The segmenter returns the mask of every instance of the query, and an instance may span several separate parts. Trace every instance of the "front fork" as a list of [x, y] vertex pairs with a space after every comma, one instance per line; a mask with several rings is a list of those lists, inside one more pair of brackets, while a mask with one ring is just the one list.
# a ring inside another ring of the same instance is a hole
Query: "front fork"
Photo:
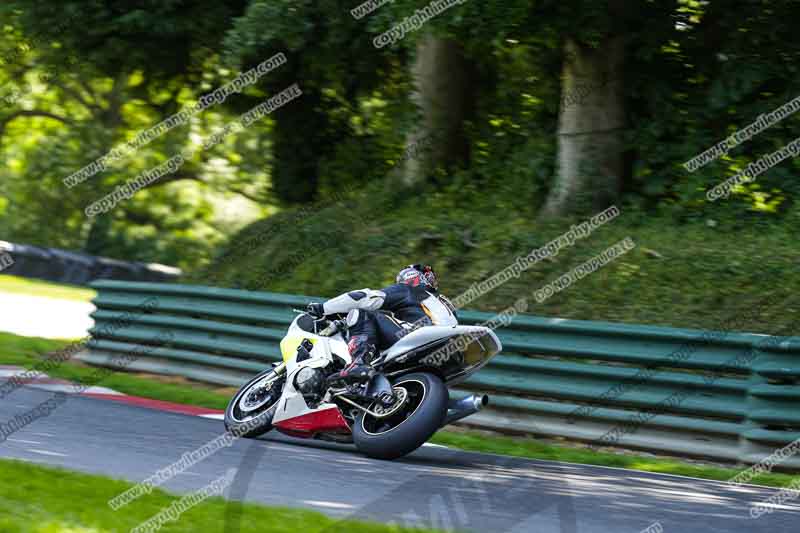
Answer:
[[285, 362], [281, 362], [279, 363], [273, 363], [272, 371], [275, 375], [268, 375], [264, 377], [258, 386], [261, 387], [278, 377], [284, 376], [287, 371], [287, 366]]

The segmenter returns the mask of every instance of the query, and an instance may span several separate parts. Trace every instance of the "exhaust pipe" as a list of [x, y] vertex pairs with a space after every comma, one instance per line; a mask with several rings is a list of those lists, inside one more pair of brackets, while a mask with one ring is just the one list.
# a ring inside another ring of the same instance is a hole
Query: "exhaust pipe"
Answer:
[[448, 406], [448, 411], [442, 426], [450, 424], [478, 412], [489, 403], [489, 399], [488, 395], [471, 395], [459, 400], [450, 400]]

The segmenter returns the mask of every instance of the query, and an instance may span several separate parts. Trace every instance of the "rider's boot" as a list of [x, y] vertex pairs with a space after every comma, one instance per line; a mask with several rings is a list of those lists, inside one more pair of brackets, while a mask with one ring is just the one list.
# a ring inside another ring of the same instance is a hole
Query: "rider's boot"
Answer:
[[375, 345], [367, 342], [367, 335], [356, 335], [351, 338], [348, 347], [352, 360], [349, 365], [339, 372], [334, 374], [328, 378], [328, 382], [347, 384], [358, 384], [366, 382], [376, 373], [370, 364], [377, 358], [377, 350]]

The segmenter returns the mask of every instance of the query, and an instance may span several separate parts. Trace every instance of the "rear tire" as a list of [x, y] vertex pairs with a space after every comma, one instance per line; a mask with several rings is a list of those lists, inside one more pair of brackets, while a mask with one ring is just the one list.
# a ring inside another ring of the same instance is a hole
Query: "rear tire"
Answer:
[[425, 373], [414, 373], [399, 378], [392, 386], [405, 388], [408, 393], [407, 404], [397, 413], [385, 418], [378, 419], [364, 412], [357, 416], [353, 428], [353, 440], [357, 449], [370, 457], [380, 459], [396, 459], [414, 451], [427, 441], [441, 427], [447, 412], [448, 398], [447, 388], [436, 375]]
[[251, 393], [254, 385], [275, 372], [271, 368], [260, 373], [245, 384], [230, 401], [225, 411], [224, 424], [227, 431], [237, 436], [248, 438], [253, 438], [268, 432], [273, 428], [272, 422], [285, 382], [285, 376], [278, 376], [273, 383], [274, 397], [258, 408], [251, 411], [242, 411], [242, 403], [246, 395]]

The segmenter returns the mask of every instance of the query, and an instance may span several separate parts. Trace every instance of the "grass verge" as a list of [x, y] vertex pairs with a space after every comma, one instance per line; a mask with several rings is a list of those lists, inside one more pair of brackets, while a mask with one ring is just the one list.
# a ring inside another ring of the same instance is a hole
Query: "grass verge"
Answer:
[[[687, 476], [713, 480], [727, 480], [737, 474], [739, 470], [714, 466], [691, 464], [677, 460], [604, 452], [596, 452], [575, 447], [548, 444], [529, 438], [510, 437], [463, 431], [440, 431], [432, 438], [432, 442], [463, 450], [514, 456], [526, 458], [550, 460]], [[100, 384], [128, 394], [160, 400], [194, 405], [211, 408], [224, 409], [231, 395], [204, 385], [179, 384], [164, 382], [155, 378], [135, 376], [125, 373], [114, 373]], [[40, 358], [42, 353], [59, 348], [64, 342], [18, 336], [0, 332], [0, 364], [12, 364], [31, 368]], [[69, 362], [48, 373], [52, 376], [79, 382], [93, 374], [93, 368]], [[756, 477], [750, 483], [759, 485], [781, 487], [788, 485], [794, 477], [786, 474], [773, 473]]]
[[[97, 533], [129, 531], [169, 507], [181, 498], [157, 489], [115, 512], [107, 504], [108, 500], [133, 486], [133, 484], [100, 476], [83, 474], [55, 468], [38, 466], [18, 461], [0, 460], [0, 531], [12, 533], [45, 533], [66, 532]], [[432, 532], [434, 530], [408, 529], [358, 521], [339, 521], [313, 511], [245, 504], [240, 515], [240, 533], [256, 532], [263, 533], [342, 531], [357, 533], [376, 533], [404, 531]], [[220, 497], [212, 497], [182, 513], [176, 521], [166, 523], [161, 529], [164, 533], [210, 531], [224, 531], [225, 513], [228, 502]]]
[[60, 299], [88, 302], [97, 294], [94, 290], [86, 288], [61, 284], [52, 283], [40, 280], [20, 277], [11, 275], [2, 274], [0, 277], [0, 292], [5, 292]]
[[[180, 383], [171, 383], [147, 377], [143, 377], [117, 371], [104, 379], [98, 385], [111, 388], [126, 394], [185, 404], [190, 404], [209, 408], [222, 409], [226, 407], [230, 395], [222, 394], [209, 388]], [[36, 364], [41, 361], [44, 354], [58, 349], [66, 345], [69, 341], [64, 341], [18, 336], [13, 334], [0, 332], [0, 364], [20, 366], [26, 368], [34, 368]], [[91, 382], [95, 369], [77, 362], [70, 361], [48, 371], [51, 377], [64, 379], [80, 383]]]

